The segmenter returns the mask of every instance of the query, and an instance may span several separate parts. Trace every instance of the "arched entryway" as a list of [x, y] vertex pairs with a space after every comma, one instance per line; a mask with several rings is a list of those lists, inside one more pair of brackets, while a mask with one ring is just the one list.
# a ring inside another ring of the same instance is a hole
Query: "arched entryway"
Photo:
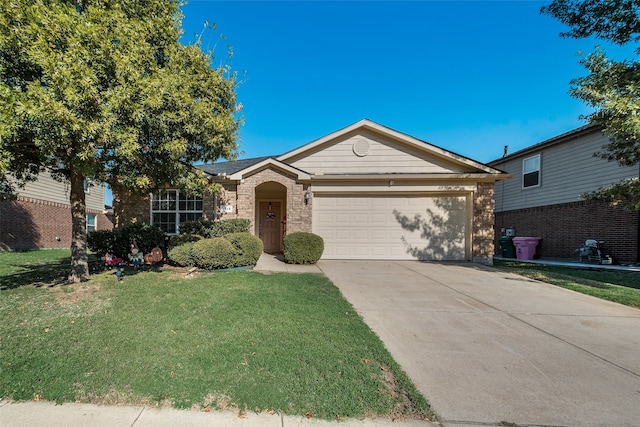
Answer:
[[270, 181], [259, 185], [255, 189], [255, 201], [256, 205], [255, 210], [256, 215], [255, 222], [255, 234], [262, 240], [264, 247], [264, 251], [268, 253], [275, 253], [282, 252], [283, 248], [283, 237], [286, 231], [286, 220], [287, 190], [285, 186], [276, 182]]

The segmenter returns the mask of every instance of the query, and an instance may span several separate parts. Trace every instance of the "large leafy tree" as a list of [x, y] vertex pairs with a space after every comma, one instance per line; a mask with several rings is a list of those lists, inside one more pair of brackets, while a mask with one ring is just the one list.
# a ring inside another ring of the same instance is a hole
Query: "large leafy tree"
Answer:
[[[589, 73], [587, 76], [574, 79], [571, 83], [570, 95], [582, 100], [595, 109], [587, 118], [591, 122], [602, 126], [603, 131], [611, 140], [597, 155], [609, 161], [615, 161], [622, 166], [634, 166], [640, 164], [640, 64], [636, 57], [621, 61], [615, 61], [607, 57], [605, 51], [599, 48], [580, 61]], [[569, 31], [560, 34], [564, 37], [581, 38], [594, 37], [619, 45], [631, 44], [640, 41], [640, 0], [554, 0], [551, 4], [542, 8], [541, 12], [557, 19], [570, 27]], [[640, 181], [633, 177], [584, 196], [590, 198], [610, 200], [614, 204], [619, 204], [633, 211], [640, 211]]]
[[57, 178], [69, 182], [72, 217], [72, 253], [70, 281], [80, 281], [89, 278], [86, 248], [86, 228], [84, 180], [104, 181], [115, 188], [141, 193], [170, 184], [194, 191], [209, 185], [203, 175], [191, 165], [197, 161], [213, 161], [221, 157], [232, 158], [237, 151], [236, 138], [240, 119], [236, 111], [236, 77], [227, 67], [211, 68], [213, 52], [204, 53], [198, 44], [185, 46], [178, 41], [182, 30], [179, 0], [0, 0], [0, 193], [10, 197], [18, 184], [37, 179], [39, 173], [49, 171]]

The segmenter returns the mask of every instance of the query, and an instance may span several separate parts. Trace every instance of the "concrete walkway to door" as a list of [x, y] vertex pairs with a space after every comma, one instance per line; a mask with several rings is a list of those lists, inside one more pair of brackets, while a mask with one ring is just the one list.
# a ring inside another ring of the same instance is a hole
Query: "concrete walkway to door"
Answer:
[[640, 426], [640, 311], [476, 264], [423, 263], [408, 261], [319, 261], [318, 266], [328, 276], [377, 334], [439, 415], [444, 427], [498, 425], [502, 422], [540, 426]]

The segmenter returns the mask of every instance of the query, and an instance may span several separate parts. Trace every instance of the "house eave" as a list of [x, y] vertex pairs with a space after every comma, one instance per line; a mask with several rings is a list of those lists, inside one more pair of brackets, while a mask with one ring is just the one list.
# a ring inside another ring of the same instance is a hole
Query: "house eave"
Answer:
[[491, 167], [496, 167], [506, 161], [524, 156], [558, 144], [566, 142], [597, 131], [601, 131], [601, 126], [594, 124], [588, 124], [549, 139], [524, 148], [502, 157], [488, 162], [487, 165]]
[[356, 174], [324, 175], [311, 175], [311, 181], [319, 182], [342, 181], [357, 182], [368, 181], [366, 182], [391, 180], [396, 181], [414, 181], [418, 180], [439, 181], [447, 180], [454, 181], [493, 182], [506, 179], [513, 177], [513, 175], [504, 173], [497, 174], [485, 173], [427, 173], [423, 174]]

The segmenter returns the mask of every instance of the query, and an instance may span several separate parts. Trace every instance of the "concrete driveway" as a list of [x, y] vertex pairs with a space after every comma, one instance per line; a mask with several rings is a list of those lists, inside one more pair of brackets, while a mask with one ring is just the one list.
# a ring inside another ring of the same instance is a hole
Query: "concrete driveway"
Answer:
[[408, 261], [319, 261], [319, 267], [333, 282], [383, 341], [388, 349], [429, 401], [445, 426], [498, 425], [502, 422], [540, 426], [640, 426], [640, 311], [475, 264], [424, 263]]

